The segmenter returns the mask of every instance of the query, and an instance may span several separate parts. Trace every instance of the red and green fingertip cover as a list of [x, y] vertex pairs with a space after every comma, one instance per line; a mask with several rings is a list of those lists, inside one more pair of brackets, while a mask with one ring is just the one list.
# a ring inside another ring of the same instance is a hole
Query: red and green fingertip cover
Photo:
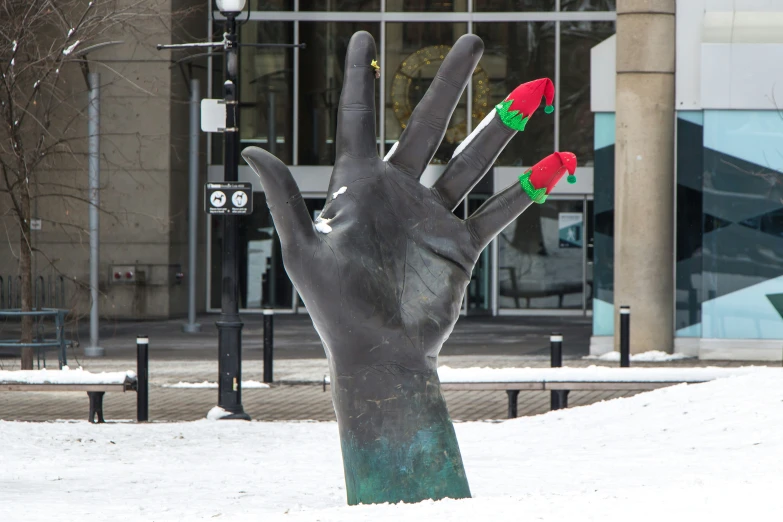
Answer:
[[570, 152], [555, 152], [537, 163], [533, 168], [527, 171], [519, 178], [523, 189], [534, 202], [539, 203], [543, 203], [547, 196], [567, 171], [569, 174], [566, 180], [570, 183], [575, 183], [576, 179], [574, 174], [577, 164], [575, 155]]
[[548, 115], [553, 112], [554, 90], [553, 82], [547, 77], [522, 84], [512, 91], [506, 99], [495, 107], [497, 113], [505, 125], [517, 131], [523, 131], [528, 120], [539, 106], [543, 97], [546, 102], [545, 111]]

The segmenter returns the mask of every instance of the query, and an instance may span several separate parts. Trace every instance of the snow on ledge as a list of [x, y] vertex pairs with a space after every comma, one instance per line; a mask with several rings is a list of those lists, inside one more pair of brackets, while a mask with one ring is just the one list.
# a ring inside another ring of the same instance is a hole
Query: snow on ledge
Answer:
[[[181, 381], [175, 384], [163, 384], [162, 387], [169, 388], [198, 389], [218, 389], [218, 383], [214, 382], [204, 381], [199, 383], [185, 382]], [[254, 388], [258, 389], [265, 388], [271, 388], [268, 384], [257, 381], [249, 380], [251, 381], [242, 381], [241, 387], [249, 389]]]
[[734, 368], [704, 367], [678, 368], [624, 368], [592, 366], [585, 368], [473, 368], [455, 369], [444, 365], [437, 369], [441, 383], [498, 382], [668, 382], [707, 381], [716, 379], [764, 372], [770, 374], [777, 372], [783, 376], [783, 369], [757, 366]]
[[[652, 350], [654, 351], [651, 351], [630, 355], [630, 362], [666, 362], [694, 358], [694, 357], [679, 353], [670, 354], [665, 352]], [[583, 357], [583, 359], [590, 360], [596, 360], [612, 362], [620, 362], [620, 352], [614, 351], [599, 355], [590, 355]]]
[[124, 384], [136, 381], [136, 373], [132, 371], [91, 373], [80, 368], [72, 370], [65, 365], [62, 370], [20, 370], [8, 371], [0, 370], [0, 383], [9, 384]]

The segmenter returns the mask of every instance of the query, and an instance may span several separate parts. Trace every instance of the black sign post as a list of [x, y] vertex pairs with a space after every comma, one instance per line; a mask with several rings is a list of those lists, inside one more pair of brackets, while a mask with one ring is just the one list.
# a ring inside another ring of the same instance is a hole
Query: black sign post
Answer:
[[248, 215], [253, 213], [252, 184], [244, 182], [209, 182], [205, 184], [204, 201], [205, 212], [212, 215]]

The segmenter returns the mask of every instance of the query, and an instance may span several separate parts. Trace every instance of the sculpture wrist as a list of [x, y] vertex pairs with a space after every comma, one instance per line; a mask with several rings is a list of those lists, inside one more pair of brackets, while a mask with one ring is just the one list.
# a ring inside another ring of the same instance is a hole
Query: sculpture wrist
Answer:
[[351, 375], [332, 375], [332, 396], [338, 420], [349, 504], [393, 502], [417, 502], [425, 499], [466, 498], [470, 493], [455, 433], [435, 371], [412, 371], [398, 365], [373, 365]]

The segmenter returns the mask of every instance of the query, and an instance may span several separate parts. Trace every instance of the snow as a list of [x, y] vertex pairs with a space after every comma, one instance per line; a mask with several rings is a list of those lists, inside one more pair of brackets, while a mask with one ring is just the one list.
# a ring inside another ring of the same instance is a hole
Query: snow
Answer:
[[333, 229], [328, 224], [333, 218], [322, 218], [319, 216], [315, 222], [315, 227], [317, 231], [321, 233], [326, 234], [330, 233]]
[[214, 406], [207, 414], [207, 419], [212, 421], [219, 420], [230, 415], [232, 413], [218, 406]]
[[[654, 351], [650, 351], [636, 354], [630, 354], [630, 362], [666, 362], [687, 359], [692, 357], [679, 353], [670, 354], [665, 352], [652, 350]], [[613, 362], [620, 362], [620, 352], [614, 351], [599, 355], [590, 355], [583, 357], [583, 359], [592, 360], [597, 360]]]
[[333, 201], [335, 198], [336, 200], [338, 196], [346, 192], [347, 190], [347, 186], [342, 186], [339, 190], [333, 193], [332, 195]]
[[458, 146], [455, 150], [451, 158], [453, 158], [460, 154], [464, 149], [492, 120], [496, 114], [496, 110], [494, 108], [487, 115], [479, 124]]
[[347, 506], [336, 423], [292, 422], [261, 422], [113, 423], [94, 426], [82, 421], [41, 423], [0, 422], [0, 521], [27, 522], [58, 520], [100, 521], [132, 519], [162, 521], [185, 520], [390, 522], [428, 520], [621, 522], [779, 520], [779, 493], [783, 488], [783, 379], [779, 373], [766, 372], [693, 385], [678, 385], [626, 398], [495, 423], [459, 423], [455, 426], [474, 498], [403, 505]]
[[0, 370], [0, 382], [7, 384], [121, 384], [136, 381], [136, 373], [132, 371], [91, 373], [80, 368], [72, 370], [65, 365], [62, 370], [16, 370], [12, 371]]
[[[180, 381], [175, 384], [163, 384], [162, 387], [171, 388], [183, 388], [188, 389], [209, 388], [218, 389], [218, 383], [214, 382], [205, 381], [198, 383]], [[251, 380], [249, 381], [242, 381], [241, 388], [253, 388], [257, 389], [262, 388], [271, 388], [268, 384], [257, 381]]]
[[15, 52], [17, 48], [17, 42], [15, 39], [12, 43], [12, 52]]
[[74, 43], [67, 48], [63, 50], [63, 54], [67, 56], [73, 52], [80, 42], [80, 40], [76, 40]]
[[389, 160], [396, 150], [398, 146], [399, 142], [395, 142], [387, 153], [383, 159], [384, 162], [387, 162]]

